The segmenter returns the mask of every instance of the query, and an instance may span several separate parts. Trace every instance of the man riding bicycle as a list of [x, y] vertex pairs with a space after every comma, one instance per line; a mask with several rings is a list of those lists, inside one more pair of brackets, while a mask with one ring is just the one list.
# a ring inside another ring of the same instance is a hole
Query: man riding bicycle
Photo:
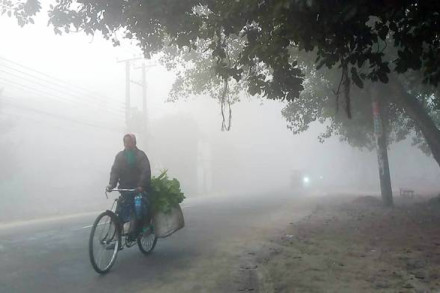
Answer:
[[150, 185], [151, 179], [151, 172], [149, 160], [145, 153], [137, 148], [136, 143], [136, 138], [134, 134], [125, 134], [123, 140], [125, 149], [117, 154], [111, 170], [109, 183], [105, 190], [110, 191], [119, 183], [118, 189], [136, 189], [136, 192], [132, 193], [121, 193], [125, 200], [120, 204], [117, 205], [116, 212], [124, 223], [125, 222], [132, 219], [127, 219], [126, 215], [134, 215], [134, 197], [141, 194], [143, 198], [143, 201], [147, 215], [136, 215], [136, 219], [129, 232], [129, 236], [133, 241], [139, 233], [142, 226], [143, 222], [149, 219], [147, 191]]

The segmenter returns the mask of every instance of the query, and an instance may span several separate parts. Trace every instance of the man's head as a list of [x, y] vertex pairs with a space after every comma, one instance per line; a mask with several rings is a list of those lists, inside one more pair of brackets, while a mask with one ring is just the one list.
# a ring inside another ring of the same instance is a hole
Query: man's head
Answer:
[[136, 147], [136, 138], [134, 134], [126, 134], [125, 136], [124, 134], [123, 140], [125, 149], [130, 150], [135, 149]]

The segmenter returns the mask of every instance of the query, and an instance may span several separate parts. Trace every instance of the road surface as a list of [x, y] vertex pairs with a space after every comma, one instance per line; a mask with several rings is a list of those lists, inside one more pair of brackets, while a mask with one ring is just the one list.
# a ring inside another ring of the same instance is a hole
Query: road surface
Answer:
[[142, 255], [136, 246], [121, 251], [113, 268], [107, 275], [101, 276], [94, 271], [89, 263], [87, 246], [90, 227], [98, 213], [92, 213], [6, 225], [0, 225], [0, 292], [199, 292], [231, 292], [239, 290], [240, 282], [237, 272], [240, 268], [240, 260], [244, 252], [258, 247], [259, 240], [266, 239], [289, 224], [292, 220], [301, 218], [310, 212], [313, 205], [310, 200], [301, 199], [290, 194], [276, 193], [263, 193], [259, 194], [187, 199], [182, 205], [186, 223], [186, 227], [167, 238], [159, 240], [155, 249], [151, 255], [147, 256]]

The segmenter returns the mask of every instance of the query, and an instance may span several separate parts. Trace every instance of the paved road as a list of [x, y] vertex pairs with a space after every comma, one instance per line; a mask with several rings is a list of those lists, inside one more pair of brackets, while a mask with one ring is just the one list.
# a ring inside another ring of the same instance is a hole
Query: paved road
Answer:
[[89, 264], [87, 242], [90, 230], [90, 226], [97, 214], [85, 214], [72, 217], [25, 223], [0, 227], [0, 292], [230, 292], [237, 289], [235, 275], [240, 257], [244, 250], [255, 249], [260, 240], [268, 237], [286, 225], [293, 219], [306, 215], [311, 209], [312, 203], [287, 194], [275, 193], [189, 199], [183, 204], [186, 227], [165, 239], [160, 239], [153, 253], [148, 256], [142, 255], [136, 246], [121, 251], [111, 272], [104, 276], [97, 275]]

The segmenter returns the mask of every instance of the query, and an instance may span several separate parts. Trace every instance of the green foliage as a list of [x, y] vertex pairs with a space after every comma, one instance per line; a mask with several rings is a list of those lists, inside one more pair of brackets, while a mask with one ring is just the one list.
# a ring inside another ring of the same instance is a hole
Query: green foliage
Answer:
[[9, 0], [0, 0], [0, 7], [1, 15], [5, 14], [9, 17], [13, 16], [17, 19], [19, 26], [23, 26], [27, 24], [33, 24], [34, 22], [33, 16], [37, 14], [41, 10], [41, 6], [39, 0], [22, 0], [24, 1], [16, 0], [13, 1]]
[[[245, 90], [251, 95], [256, 95], [272, 99], [286, 100], [302, 111], [290, 116], [289, 121], [302, 129], [306, 129], [309, 122], [318, 119], [326, 120], [332, 112], [328, 106], [332, 104], [329, 93], [340, 83], [344, 86], [346, 112], [350, 115], [350, 95], [354, 97], [352, 106], [362, 108], [352, 110], [353, 117], [369, 113], [369, 99], [364, 99], [362, 92], [350, 91], [351, 83], [363, 89], [373, 82], [388, 83], [390, 74], [410, 75], [414, 72], [420, 76], [419, 81], [434, 86], [440, 82], [440, 1], [436, 0], [342, 0], [338, 1], [322, 0], [288, 0], [266, 1], [244, 0], [146, 0], [142, 1], [102, 0], [93, 1], [59, 0], [49, 11], [50, 22], [58, 34], [74, 30], [83, 31], [87, 34], [101, 33], [117, 45], [120, 37], [136, 40], [146, 57], [171, 49], [169, 68], [179, 69], [178, 77], [172, 93], [172, 98], [179, 97], [183, 93], [209, 93], [221, 100], [223, 113], [225, 102], [230, 105], [236, 97], [235, 92]], [[298, 65], [298, 58], [292, 51], [314, 52], [313, 68], [342, 69], [344, 80], [329, 80], [327, 89], [318, 89], [326, 94], [311, 97], [307, 92], [299, 96], [308, 82], [304, 76], [304, 68]], [[365, 115], [358, 121], [335, 118], [326, 135], [350, 130], [361, 139], [363, 132], [358, 128], [371, 130], [370, 119]], [[404, 80], [405, 88], [424, 104], [426, 110], [439, 111], [440, 95], [422, 95]], [[396, 119], [404, 114], [401, 110], [390, 104], [390, 123], [397, 123], [399, 127], [395, 132], [399, 138], [406, 133], [401, 126], [409, 120]], [[39, 10], [39, 0], [24, 0], [19, 3], [32, 3], [29, 15]], [[0, 0], [7, 7], [13, 6], [12, 1]], [[26, 11], [16, 5], [10, 11]], [[354, 124], [352, 128], [342, 128], [337, 125]], [[370, 140], [367, 135], [361, 145], [367, 145]], [[27, 18], [16, 14], [19, 23]], [[389, 47], [394, 51], [390, 59], [388, 53]]]
[[[100, 32], [117, 46], [121, 37], [129, 38], [137, 41], [147, 57], [159, 52], [170, 46], [189, 51], [196, 50], [203, 58], [213, 61], [207, 66], [222, 80], [233, 79], [244, 84], [249, 94], [290, 101], [298, 97], [303, 88], [303, 73], [290, 53], [291, 47], [307, 52], [316, 51], [315, 64], [318, 68], [324, 66], [328, 68], [341, 67], [346, 71], [348, 84], [353, 83], [361, 88], [365, 81], [388, 83], [390, 72], [404, 73], [413, 70], [421, 71], [424, 82], [436, 86], [440, 80], [439, 66], [440, 44], [439, 32], [440, 10], [440, 0], [405, 0], [401, 1], [355, 0], [330, 1], [326, 0], [290, 0], [268, 1], [242, 0], [238, 1], [212, 0], [150, 0], [140, 1], [100, 0], [94, 1], [58, 0], [48, 11], [51, 23], [58, 34], [75, 30], [91, 34]], [[17, 6], [8, 0], [1, 0], [4, 5], [17, 13], [17, 19], [22, 22], [27, 14], [32, 15], [40, 10], [39, 0], [21, 0]], [[390, 41], [397, 50], [396, 57], [391, 63], [385, 57], [384, 51]], [[230, 44], [236, 41], [234, 57], [230, 53]]]
[[[136, 40], [147, 57], [161, 51], [168, 46], [191, 50], [206, 48], [205, 57], [215, 61], [212, 68], [217, 75], [223, 79], [233, 78], [237, 81], [246, 81], [248, 93], [261, 95], [269, 98], [293, 100], [302, 90], [303, 75], [288, 51], [293, 47], [306, 52], [316, 51], [315, 66], [331, 68], [342, 66], [348, 71], [347, 79], [362, 88], [363, 80], [387, 82], [390, 71], [401, 73], [416, 69], [422, 73], [424, 82], [436, 86], [440, 80], [439, 66], [440, 44], [439, 32], [440, 10], [440, 0], [404, 0], [400, 1], [362, 0], [343, 0], [339, 1], [317, 0], [290, 0], [268, 1], [242, 0], [238, 1], [212, 0], [150, 0], [140, 1], [100, 0], [94, 1], [58, 0], [48, 11], [51, 23], [56, 33], [69, 32], [73, 30], [81, 30], [88, 34], [99, 32], [118, 45], [120, 36]], [[21, 23], [40, 10], [39, 0], [21, 0], [15, 5], [13, 1], [1, 0], [7, 12], [13, 11]], [[242, 40], [236, 59], [232, 60], [228, 57], [227, 42], [238, 38]], [[396, 59], [391, 63], [383, 56], [389, 41], [388, 36], [392, 37], [393, 46], [397, 49]]]
[[[370, 150], [375, 147], [375, 139], [373, 125], [371, 92], [375, 88], [379, 88], [383, 123], [386, 131], [388, 145], [411, 137], [414, 144], [426, 153], [430, 153], [422, 134], [416, 125], [415, 121], [410, 118], [402, 107], [400, 107], [392, 97], [397, 95], [390, 87], [368, 81], [364, 82], [358, 87], [353, 87], [351, 91], [351, 100], [352, 118], [348, 120], [347, 115], [338, 109], [345, 105], [345, 100], [335, 98], [335, 93], [337, 86], [341, 81], [341, 70], [330, 70], [326, 68], [316, 69], [314, 63], [316, 56], [316, 52], [305, 53], [298, 50], [291, 50], [291, 55], [298, 59], [300, 67], [305, 74], [304, 89], [299, 98], [289, 102], [282, 112], [288, 123], [288, 128], [295, 133], [306, 131], [311, 123], [318, 121], [326, 126], [326, 130], [318, 137], [321, 142], [332, 136], [338, 136], [340, 140], [348, 143], [352, 146]], [[423, 77], [420, 72], [412, 70], [393, 79], [393, 82], [398, 82], [407, 92], [424, 105], [425, 110], [434, 121], [438, 121], [439, 112], [436, 108], [439, 95], [439, 89], [421, 82]], [[385, 61], [395, 60], [397, 54], [396, 49], [391, 44], [383, 52]], [[359, 75], [365, 71], [363, 67], [360, 72], [353, 73]], [[388, 38], [388, 42], [392, 43], [392, 39]]]
[[172, 207], [182, 202], [185, 198], [185, 197], [180, 188], [180, 184], [178, 180], [174, 178], [170, 179], [167, 174], [167, 171], [165, 170], [157, 177], [152, 176], [151, 185], [151, 191], [152, 207], [154, 211], [158, 211], [168, 213]]

